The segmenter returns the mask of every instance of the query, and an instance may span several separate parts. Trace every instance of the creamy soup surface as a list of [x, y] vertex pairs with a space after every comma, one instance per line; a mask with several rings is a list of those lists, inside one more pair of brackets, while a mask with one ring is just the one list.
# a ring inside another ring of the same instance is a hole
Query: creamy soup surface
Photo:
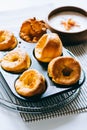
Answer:
[[[54, 15], [50, 17], [49, 22], [50, 20], [50, 25], [54, 28], [61, 31], [70, 32], [77, 32], [82, 31], [86, 29], [87, 29], [87, 17], [82, 14], [76, 12], [66, 11], [67, 12], [62, 12]], [[67, 23], [69, 23], [69, 20], [73, 21], [70, 23], [70, 25], [67, 25]], [[68, 29], [67, 30], [66, 26], [69, 26], [71, 28]]]

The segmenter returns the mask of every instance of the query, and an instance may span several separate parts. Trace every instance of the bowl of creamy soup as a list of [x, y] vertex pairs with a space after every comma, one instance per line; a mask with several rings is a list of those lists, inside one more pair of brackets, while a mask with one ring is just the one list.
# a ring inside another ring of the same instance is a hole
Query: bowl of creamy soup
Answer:
[[83, 9], [78, 7], [70, 6], [62, 6], [64, 7], [60, 7], [53, 10], [48, 14], [47, 19], [47, 24], [49, 29], [53, 32], [57, 33], [60, 37], [64, 45], [72, 45], [76, 44], [81, 43], [87, 40], [87, 12]]

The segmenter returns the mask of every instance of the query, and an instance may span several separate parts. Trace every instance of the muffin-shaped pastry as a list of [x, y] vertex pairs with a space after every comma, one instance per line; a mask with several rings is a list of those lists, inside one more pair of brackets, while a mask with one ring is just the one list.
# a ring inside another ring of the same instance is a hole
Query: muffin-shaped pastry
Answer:
[[16, 80], [15, 85], [16, 92], [20, 95], [26, 97], [30, 97], [38, 95], [43, 93], [46, 89], [45, 79], [43, 75], [36, 70], [34, 69], [29, 69], [31, 70], [27, 70], [24, 72], [23, 73], [20, 77]]
[[24, 51], [20, 49], [16, 49], [14, 50], [13, 50], [7, 53], [3, 58], [1, 62], [1, 66], [4, 70], [15, 73], [19, 73], [24, 71], [25, 70], [29, 68], [30, 64], [30, 58], [28, 54]]
[[48, 67], [48, 71], [49, 77], [51, 77], [54, 82], [61, 85], [72, 85], [76, 83], [78, 83], [76, 82], [80, 79], [81, 71], [81, 67], [78, 61], [72, 57], [61, 56], [56, 58], [55, 58], [49, 63]]
[[42, 20], [37, 20], [34, 16], [34, 18], [29, 19], [23, 22], [21, 28], [20, 29], [20, 33], [19, 34], [22, 39], [28, 42], [32, 42], [33, 43], [37, 42], [44, 33], [46, 33], [47, 28], [46, 23]]
[[54, 58], [61, 55], [62, 53], [62, 43], [59, 37], [56, 33], [48, 33], [50, 34], [45, 34], [40, 38], [35, 47], [35, 52], [34, 50], [35, 56], [37, 59], [38, 60], [42, 62], [49, 62]]
[[6, 50], [10, 50], [13, 49], [17, 46], [18, 42], [16, 38], [13, 33], [6, 30], [0, 30], [0, 51]]

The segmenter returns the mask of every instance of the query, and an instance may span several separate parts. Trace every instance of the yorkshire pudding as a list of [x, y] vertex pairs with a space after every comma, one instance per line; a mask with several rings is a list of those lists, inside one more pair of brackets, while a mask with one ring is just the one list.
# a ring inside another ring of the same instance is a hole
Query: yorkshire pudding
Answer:
[[47, 28], [46, 23], [42, 20], [38, 20], [34, 17], [35, 18], [28, 19], [23, 22], [22, 25], [20, 29], [20, 33], [19, 34], [21, 38], [25, 41], [29, 42], [33, 42], [33, 43], [37, 42], [44, 33], [46, 33]]
[[78, 61], [72, 57], [62, 56], [60, 57], [55, 58], [49, 63], [48, 67], [48, 71], [49, 77], [51, 77], [54, 82], [61, 85], [70, 85], [74, 84], [80, 79], [81, 71], [81, 67]]
[[36, 45], [35, 50], [35, 56], [37, 59], [38, 60], [42, 62], [49, 62], [54, 58], [61, 55], [62, 53], [62, 43], [59, 37], [56, 33], [48, 33], [50, 34], [45, 34], [41, 37]]
[[30, 58], [28, 54], [24, 51], [20, 49], [17, 49], [13, 50], [7, 53], [3, 58], [1, 62], [1, 66], [4, 70], [15, 73], [23, 72], [25, 70], [29, 68], [30, 64]]
[[13, 49], [17, 46], [18, 42], [16, 38], [13, 33], [9, 32], [11, 31], [4, 30], [0, 30], [0, 51], [6, 50], [10, 50]]
[[30, 97], [41, 94], [46, 90], [45, 79], [43, 75], [36, 70], [34, 69], [29, 69], [31, 70], [27, 70], [24, 72], [23, 73], [20, 77], [16, 80], [15, 85], [16, 92], [20, 95], [26, 97]]

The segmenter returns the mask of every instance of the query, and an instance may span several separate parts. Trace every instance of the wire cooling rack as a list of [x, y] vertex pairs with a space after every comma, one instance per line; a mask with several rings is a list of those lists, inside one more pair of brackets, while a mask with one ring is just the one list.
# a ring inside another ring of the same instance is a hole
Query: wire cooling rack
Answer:
[[18, 112], [29, 113], [41, 113], [49, 111], [52, 111], [52, 109], [57, 109], [61, 107], [63, 107], [69, 103], [77, 96], [80, 89], [81, 88], [64, 93], [52, 96], [36, 102], [28, 101], [24, 101], [16, 97], [11, 91], [8, 86], [8, 85], [3, 77], [1, 73], [0, 74], [0, 103], [3, 107], [8, 108], [11, 110], [13, 110], [17, 112], [20, 111]]

